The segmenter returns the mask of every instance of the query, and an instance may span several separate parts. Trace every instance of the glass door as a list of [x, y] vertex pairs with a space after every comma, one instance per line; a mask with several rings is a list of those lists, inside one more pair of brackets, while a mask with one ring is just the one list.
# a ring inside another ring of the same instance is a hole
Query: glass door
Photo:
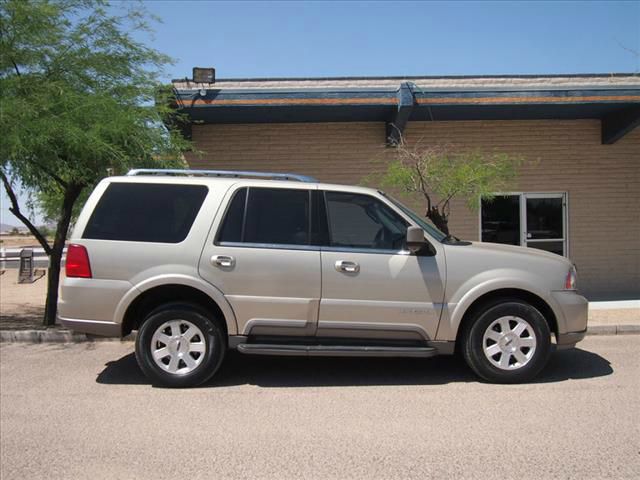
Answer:
[[525, 228], [523, 234], [522, 245], [533, 248], [537, 248], [561, 255], [566, 255], [566, 202], [564, 194], [523, 194], [524, 200], [522, 204], [524, 211], [522, 217], [527, 220], [523, 223]]
[[481, 236], [481, 241], [517, 245], [540, 249], [561, 255], [567, 256], [567, 236], [566, 193], [512, 193], [510, 194], [498, 194], [492, 200], [482, 200], [480, 220]]

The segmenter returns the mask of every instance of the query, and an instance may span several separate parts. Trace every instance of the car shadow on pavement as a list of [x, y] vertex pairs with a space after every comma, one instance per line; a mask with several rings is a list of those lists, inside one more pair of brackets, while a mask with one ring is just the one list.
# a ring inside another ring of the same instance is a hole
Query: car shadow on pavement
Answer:
[[[264, 387], [364, 386], [431, 385], [480, 381], [459, 356], [445, 356], [428, 359], [394, 358], [310, 358], [249, 356], [230, 351], [219, 372], [201, 387], [221, 387], [241, 385], [254, 385]], [[559, 382], [571, 379], [586, 379], [610, 375], [613, 371], [609, 361], [597, 354], [579, 348], [555, 352], [544, 370], [533, 383], [544, 383]], [[103, 384], [151, 384], [136, 364], [135, 355], [131, 353], [117, 360], [107, 363], [103, 371], [99, 373], [96, 382]]]

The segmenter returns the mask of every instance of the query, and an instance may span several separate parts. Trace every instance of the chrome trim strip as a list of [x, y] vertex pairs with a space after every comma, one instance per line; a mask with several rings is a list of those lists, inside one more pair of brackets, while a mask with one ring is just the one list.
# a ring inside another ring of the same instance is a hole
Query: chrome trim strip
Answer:
[[247, 248], [277, 249], [284, 250], [296, 250], [319, 251], [320, 247], [319, 246], [305, 245], [274, 244], [257, 243], [241, 242], [220, 242], [215, 244], [217, 246], [224, 247]]
[[76, 332], [94, 335], [112, 337], [122, 337], [122, 325], [118, 323], [107, 321], [103, 321], [79, 319], [66, 318], [58, 316], [58, 319], [62, 325]]
[[274, 244], [239, 242], [218, 242], [215, 246], [223, 247], [246, 248], [276, 249], [283, 250], [299, 250], [344, 253], [382, 254], [387, 255], [395, 255], [410, 256], [411, 252], [404, 250], [397, 251], [393, 250], [372, 249], [360, 248], [334, 247], [326, 246], [304, 245]]
[[327, 252], [334, 252], [357, 253], [375, 254], [398, 255], [408, 256], [412, 253], [407, 250], [394, 250], [378, 249], [359, 247], [358, 248], [352, 247], [344, 247], [322, 246], [320, 251]]

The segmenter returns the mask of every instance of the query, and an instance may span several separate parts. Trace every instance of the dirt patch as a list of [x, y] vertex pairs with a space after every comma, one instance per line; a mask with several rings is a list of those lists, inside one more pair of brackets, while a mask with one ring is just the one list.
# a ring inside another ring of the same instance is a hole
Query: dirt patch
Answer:
[[47, 286], [47, 279], [46, 275], [31, 284], [18, 284], [18, 269], [7, 269], [0, 276], [0, 329], [7, 330], [17, 330], [24, 329], [45, 328], [42, 324]]
[[[41, 248], [41, 246], [34, 236], [22, 236], [20, 235], [16, 236], [12, 235], [4, 236], [4, 235], [0, 237], [0, 246], [4, 248], [19, 248], [26, 247]], [[48, 239], [51, 244], [54, 239]]]

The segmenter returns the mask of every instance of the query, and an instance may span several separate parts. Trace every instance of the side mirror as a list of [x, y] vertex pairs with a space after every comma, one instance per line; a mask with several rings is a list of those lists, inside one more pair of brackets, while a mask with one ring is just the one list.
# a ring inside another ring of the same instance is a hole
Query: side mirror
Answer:
[[419, 227], [415, 226], [410, 226], [407, 228], [406, 239], [406, 247], [413, 255], [419, 251], [427, 245], [427, 241], [425, 239], [425, 233], [423, 229]]

